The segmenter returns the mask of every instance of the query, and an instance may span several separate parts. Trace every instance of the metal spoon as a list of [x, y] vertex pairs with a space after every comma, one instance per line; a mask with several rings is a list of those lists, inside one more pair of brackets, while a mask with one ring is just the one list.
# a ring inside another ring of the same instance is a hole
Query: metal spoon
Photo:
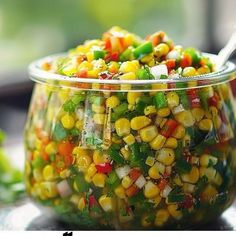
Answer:
[[229, 40], [225, 46], [225, 47], [222, 48], [218, 54], [218, 60], [216, 66], [218, 71], [219, 70], [220, 70], [228, 60], [231, 55], [236, 49], [236, 30], [231, 36]]

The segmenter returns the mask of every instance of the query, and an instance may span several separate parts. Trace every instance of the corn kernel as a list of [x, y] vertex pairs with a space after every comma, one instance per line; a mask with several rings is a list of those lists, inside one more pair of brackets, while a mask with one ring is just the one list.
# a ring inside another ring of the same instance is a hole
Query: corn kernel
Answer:
[[170, 215], [168, 211], [164, 209], [161, 209], [157, 211], [155, 221], [155, 225], [158, 226], [163, 226], [165, 222], [167, 222], [169, 218], [169, 214]]
[[68, 129], [72, 129], [74, 126], [75, 122], [73, 116], [72, 116], [68, 114], [64, 115], [61, 119], [61, 122], [64, 128]]
[[108, 156], [104, 155], [102, 151], [98, 150], [95, 150], [93, 154], [93, 161], [95, 165], [100, 164], [108, 162], [109, 158], [108, 160]]
[[126, 198], [125, 191], [124, 187], [122, 185], [118, 185], [120, 186], [116, 187], [114, 191], [117, 196], [122, 199]]
[[115, 126], [116, 132], [118, 136], [125, 136], [129, 134], [130, 132], [130, 123], [128, 119], [124, 118], [122, 118], [118, 119], [115, 123]]
[[47, 198], [53, 198], [57, 196], [58, 194], [56, 182], [43, 182], [39, 184], [41, 185], [40, 186], [41, 194]]
[[181, 219], [183, 215], [181, 211], [181, 210], [178, 209], [178, 205], [176, 204], [170, 204], [172, 205], [168, 205], [167, 210], [168, 208], [168, 211], [172, 217], [178, 220], [179, 220]]
[[93, 177], [97, 172], [97, 170], [95, 164], [96, 163], [91, 163], [87, 170], [86, 175], [87, 173], [87, 176]]
[[177, 139], [172, 137], [168, 137], [170, 138], [167, 138], [166, 143], [165, 141], [164, 147], [168, 148], [172, 148], [173, 149], [177, 148], [178, 144]]
[[142, 57], [141, 60], [141, 62], [147, 64], [151, 61], [153, 60], [153, 53], [151, 53], [147, 55]]
[[131, 127], [133, 130], [137, 130], [141, 129], [145, 127], [151, 123], [151, 119], [147, 118], [149, 117], [143, 116], [137, 116], [139, 117], [134, 117], [131, 121], [130, 123]]
[[218, 160], [217, 158], [208, 154], [204, 154], [200, 156], [200, 165], [204, 167], [208, 167], [210, 165], [208, 164], [216, 165]]
[[131, 178], [127, 175], [128, 176], [125, 176], [122, 180], [122, 185], [125, 189], [129, 188], [132, 184], [133, 182]]
[[197, 72], [195, 68], [193, 67], [186, 67], [183, 69], [182, 76], [186, 77], [193, 76], [197, 75]]
[[208, 66], [207, 65], [203, 65], [205, 66], [202, 66], [197, 69], [197, 73], [201, 75], [202, 74], [207, 74], [211, 72]]
[[155, 106], [151, 105], [146, 107], [145, 106], [144, 113], [146, 116], [147, 116], [151, 114], [155, 114], [157, 112]]
[[177, 93], [175, 92], [168, 92], [166, 96], [168, 105], [170, 108], [177, 107], [179, 104], [179, 97]]
[[158, 162], [157, 162], [149, 169], [148, 173], [151, 178], [155, 179], [159, 179], [161, 177], [160, 174], [160, 170], [159, 168], [164, 166], [160, 163]]
[[114, 74], [118, 73], [119, 68], [119, 64], [117, 62], [111, 61], [108, 65], [108, 71], [112, 73], [116, 73]]
[[218, 186], [220, 186], [222, 184], [223, 180], [220, 174], [219, 173], [218, 171], [215, 176], [215, 177], [212, 182]]
[[181, 124], [185, 127], [190, 127], [194, 125], [195, 121], [195, 120], [192, 114], [189, 110], [184, 110], [186, 111], [183, 111], [175, 115], [175, 119]]
[[105, 114], [94, 114], [93, 117], [94, 122], [99, 125], [100, 125], [104, 124], [105, 118]]
[[83, 172], [87, 170], [92, 161], [91, 157], [87, 155], [83, 155], [85, 156], [80, 156], [77, 160], [77, 166], [78, 170]]
[[35, 146], [37, 150], [41, 150], [42, 146], [42, 141], [38, 139], [36, 139], [35, 144]]
[[100, 113], [101, 114], [105, 112], [105, 107], [101, 105], [92, 104], [92, 111], [96, 113]]
[[200, 121], [198, 125], [200, 127], [198, 128], [204, 131], [208, 131], [212, 130], [213, 126], [213, 123], [211, 119], [204, 119]]
[[81, 211], [83, 211], [86, 205], [86, 199], [83, 197], [81, 197], [78, 202], [78, 209]]
[[193, 108], [191, 111], [193, 116], [198, 123], [203, 118], [205, 113], [203, 109], [201, 108]]
[[188, 173], [182, 174], [181, 177], [184, 182], [192, 183], [193, 184], [197, 182], [199, 178], [199, 171], [197, 167], [194, 166], [190, 169], [192, 170]]
[[86, 55], [87, 61], [90, 62], [94, 60], [94, 53], [92, 52], [87, 52]]
[[154, 207], [157, 207], [160, 203], [162, 199], [163, 198], [159, 195], [151, 199], [149, 199], [149, 203], [150, 201], [153, 205], [154, 203]]
[[55, 179], [56, 175], [55, 170], [52, 165], [46, 165], [43, 170], [43, 177], [46, 181], [50, 181], [54, 179]]
[[80, 197], [78, 195], [74, 194], [70, 197], [70, 202], [74, 204], [74, 205], [78, 205]]
[[215, 199], [218, 193], [218, 192], [215, 187], [211, 185], [207, 185], [207, 186], [204, 190], [201, 195], [201, 199], [207, 202], [209, 202]]
[[163, 136], [159, 134], [149, 143], [152, 149], [157, 150], [161, 149], [164, 145], [166, 140], [167, 139]]
[[165, 165], [170, 165], [174, 162], [175, 156], [175, 154], [173, 150], [169, 148], [162, 148], [159, 153], [157, 157], [157, 160], [164, 164]]
[[143, 142], [149, 142], [151, 141], [157, 136], [158, 132], [156, 126], [148, 126], [140, 130], [140, 136]]
[[135, 141], [135, 139], [133, 135], [131, 134], [127, 135], [127, 136], [123, 138], [124, 142], [128, 144], [128, 145], [132, 145]]
[[52, 155], [57, 153], [57, 146], [55, 142], [51, 142], [47, 144], [45, 148], [45, 152], [49, 155]]
[[111, 197], [107, 197], [106, 195], [102, 195], [99, 199], [98, 201], [104, 211], [107, 212], [112, 211], [114, 209], [114, 205], [113, 201]]
[[195, 189], [195, 185], [193, 184], [188, 183], [184, 183], [183, 186], [183, 191], [186, 193], [194, 193]]
[[[99, 70], [97, 69], [93, 69], [95, 70], [89, 70], [87, 73], [87, 77], [90, 78], [97, 78], [99, 74]], [[99, 84], [97, 84], [93, 83], [92, 86], [93, 89], [97, 89], [95, 88], [99, 89]]]
[[74, 150], [73, 148], [72, 154], [77, 156], [80, 157], [78, 156], [88, 155], [89, 154], [87, 149], [81, 148], [80, 146], [76, 146], [75, 148], [74, 146]]
[[165, 117], [169, 116], [171, 111], [170, 112], [170, 108], [167, 107], [165, 108], [158, 109], [157, 114], [157, 115], [161, 117]]
[[97, 173], [93, 176], [92, 180], [95, 186], [100, 187], [101, 187], [101, 188], [105, 186], [105, 183], [106, 175], [102, 173]]
[[36, 169], [33, 170], [33, 176], [36, 182], [41, 182], [43, 179], [43, 177], [41, 169], [36, 168]]
[[113, 137], [112, 135], [112, 142], [117, 144], [121, 144], [122, 143], [122, 139], [121, 138], [116, 136], [115, 134]]
[[155, 158], [154, 157], [148, 156], [145, 162], [145, 164], [149, 166], [153, 166], [155, 161]]
[[183, 184], [179, 175], [176, 175], [173, 180], [175, 184], [179, 186], [183, 186]]
[[150, 218], [148, 214], [146, 214], [142, 216], [141, 223], [143, 227], [148, 227], [152, 225], [152, 223], [149, 218]]
[[77, 121], [76, 122], [75, 126], [78, 130], [82, 131], [84, 124], [84, 120], [79, 120]]
[[120, 103], [120, 101], [118, 97], [116, 96], [112, 96], [106, 99], [106, 106], [110, 108], [114, 108], [118, 106]]
[[143, 95], [142, 94], [141, 92], [128, 92], [127, 95], [127, 100], [129, 104], [134, 105], [135, 105], [138, 99], [139, 98]]
[[68, 169], [66, 169], [60, 172], [60, 176], [62, 179], [66, 179], [67, 178], [71, 175], [71, 171]]
[[128, 160], [131, 154], [131, 152], [125, 148], [123, 146], [123, 149], [122, 147], [120, 151], [125, 160]]
[[177, 126], [175, 130], [173, 131], [172, 136], [177, 139], [182, 139], [185, 135], [185, 129], [182, 125], [178, 125], [180, 126]]
[[214, 180], [214, 179], [216, 175], [216, 170], [212, 167], [207, 167], [209, 168], [205, 167], [200, 167], [199, 173], [200, 171], [200, 177], [206, 176], [207, 177], [209, 182], [215, 181]]
[[122, 63], [119, 69], [120, 72], [125, 73], [131, 72], [136, 73], [136, 71], [139, 69], [140, 65], [139, 67], [139, 62], [135, 60], [131, 61], [127, 61]]
[[145, 184], [144, 189], [144, 194], [146, 198], [152, 198], [156, 197], [159, 193], [160, 191], [158, 187], [151, 181], [149, 181]]

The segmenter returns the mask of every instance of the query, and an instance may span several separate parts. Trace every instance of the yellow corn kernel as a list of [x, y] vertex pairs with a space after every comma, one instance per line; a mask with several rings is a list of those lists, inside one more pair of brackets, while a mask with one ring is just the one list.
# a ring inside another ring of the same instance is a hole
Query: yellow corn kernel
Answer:
[[197, 72], [195, 68], [193, 67], [186, 67], [183, 69], [182, 76], [186, 77], [193, 76], [197, 75]]
[[230, 93], [229, 85], [227, 84], [220, 84], [219, 87], [220, 92], [223, 98], [224, 101], [225, 99], [225, 101], [229, 99]]
[[213, 123], [215, 128], [218, 129], [221, 127], [222, 123], [222, 121], [220, 117], [219, 116], [218, 114], [217, 116], [213, 117]]
[[121, 138], [116, 136], [115, 134], [113, 137], [112, 135], [112, 142], [117, 144], [121, 144], [122, 143], [122, 139]]
[[181, 179], [185, 182], [191, 183], [193, 184], [197, 182], [199, 178], [199, 171], [197, 167], [194, 166], [190, 169], [192, 170], [188, 173], [183, 174], [181, 175]]
[[121, 182], [122, 186], [126, 189], [129, 188], [132, 184], [133, 182], [131, 178], [127, 175], [128, 176], [125, 176], [122, 180], [122, 184]]
[[31, 163], [30, 165], [29, 161], [25, 161], [25, 173], [28, 177], [31, 173]]
[[84, 124], [84, 120], [79, 120], [77, 121], [76, 122], [75, 126], [78, 130], [82, 131]]
[[82, 61], [84, 62], [80, 63], [77, 69], [77, 71], [78, 71], [82, 69], [92, 70], [93, 68], [92, 64], [91, 63], [87, 61]]
[[42, 146], [42, 141], [38, 139], [36, 139], [35, 144], [35, 146], [37, 150], [41, 150]]
[[88, 168], [86, 174], [88, 175], [86, 176], [92, 177], [97, 173], [97, 169], [96, 168], [95, 163], [91, 163]]
[[154, 52], [155, 56], [159, 58], [163, 56], [167, 55], [170, 49], [168, 45], [165, 43], [160, 43], [154, 48]]
[[132, 88], [131, 84], [120, 84], [120, 90], [123, 91], [127, 91], [132, 89]]
[[171, 108], [175, 107], [179, 105], [179, 97], [177, 93], [175, 92], [168, 92], [166, 96], [167, 100], [167, 101], [169, 108]]
[[57, 146], [55, 142], [51, 142], [47, 144], [45, 148], [45, 152], [49, 155], [52, 155], [57, 153]]
[[117, 62], [113, 61], [111, 61], [108, 65], [108, 71], [112, 73], [118, 73], [119, 69], [119, 64]]
[[146, 214], [142, 216], [141, 223], [143, 227], [148, 227], [152, 225], [152, 221], [151, 223], [150, 218], [148, 214]]
[[63, 103], [68, 99], [70, 90], [68, 89], [63, 89], [59, 90], [57, 94], [58, 94], [58, 96], [59, 100]]
[[145, 164], [149, 166], [153, 166], [155, 161], [155, 158], [154, 157], [148, 156], [145, 162]]
[[118, 185], [120, 186], [116, 187], [114, 191], [117, 196], [122, 199], [126, 198], [125, 190], [123, 186], [122, 185]]
[[204, 190], [201, 195], [201, 199], [207, 202], [209, 202], [215, 199], [218, 193], [218, 192], [215, 187], [211, 185], [207, 185], [207, 186]]
[[164, 108], [158, 109], [157, 114], [158, 116], [162, 117], [166, 117], [170, 115], [170, 111], [171, 112], [169, 107]]
[[89, 52], [86, 53], [86, 57], [88, 62], [90, 62], [94, 60], [94, 53], [89, 51]]
[[205, 113], [203, 109], [201, 108], [193, 108], [191, 111], [193, 116], [197, 122], [198, 122], [203, 119]]
[[212, 182], [214, 179], [216, 175], [216, 170], [212, 167], [207, 167], [209, 168], [205, 167], [200, 167], [199, 173], [200, 171], [200, 177], [206, 176], [207, 177], [209, 182]]
[[210, 70], [208, 66], [207, 65], [203, 65], [205, 66], [202, 66], [197, 69], [197, 73], [201, 75], [202, 74], [206, 74], [210, 73]]
[[182, 125], [178, 125], [180, 126], [177, 126], [175, 130], [173, 131], [172, 136], [177, 139], [182, 139], [185, 135], [185, 129]]
[[176, 204], [172, 204], [167, 206], [168, 211], [172, 217], [178, 220], [179, 220], [181, 219], [183, 215], [181, 211], [181, 210], [178, 209], [178, 205]]
[[127, 100], [129, 104], [134, 105], [135, 105], [137, 101], [142, 95], [142, 93], [140, 92], [128, 92], [127, 95]]
[[183, 186], [183, 184], [179, 175], [176, 175], [173, 180], [175, 184], [179, 186]]
[[208, 131], [212, 130], [213, 126], [213, 123], [211, 119], [204, 119], [200, 121], [198, 125], [200, 130], [207, 131]]
[[36, 169], [33, 170], [33, 176], [35, 181], [37, 182], [41, 182], [43, 179], [43, 177], [41, 169], [36, 168]]
[[205, 113], [205, 117], [208, 119], [212, 119], [212, 115], [210, 111], [208, 110], [206, 110]]
[[93, 117], [94, 122], [99, 125], [100, 125], [104, 124], [105, 118], [105, 114], [94, 114]]
[[151, 114], [155, 114], [157, 112], [155, 106], [151, 105], [146, 107], [145, 106], [144, 113], [146, 116], [147, 116]]
[[75, 148], [74, 146], [74, 150], [73, 148], [72, 154], [77, 156], [80, 157], [78, 156], [88, 155], [89, 154], [87, 149], [81, 148], [80, 146], [76, 146]]
[[54, 167], [51, 165], [46, 165], [43, 169], [43, 177], [46, 181], [50, 181], [54, 179], [55, 179], [56, 175]]
[[131, 152], [125, 148], [123, 146], [123, 149], [122, 147], [120, 151], [125, 160], [128, 160], [131, 154]]
[[158, 187], [151, 181], [149, 181], [145, 184], [144, 189], [144, 194], [146, 198], [152, 198], [156, 197], [159, 193], [160, 191]]
[[79, 171], [85, 172], [88, 168], [92, 161], [92, 158], [90, 156], [86, 155], [82, 156], [80, 156], [77, 160], [77, 167]]
[[105, 107], [101, 105], [92, 104], [92, 111], [96, 113], [104, 113], [105, 111]]
[[177, 148], [178, 144], [177, 139], [172, 137], [168, 137], [170, 138], [167, 138], [166, 143], [165, 141], [164, 147], [168, 148], [172, 148], [173, 149]]
[[218, 160], [217, 158], [208, 154], [204, 154], [200, 156], [200, 165], [204, 167], [208, 167], [210, 165], [208, 164], [215, 165], [216, 165]]
[[70, 197], [70, 202], [74, 204], [74, 205], [78, 205], [80, 198], [78, 195], [74, 194]]
[[124, 37], [124, 41], [127, 46], [131, 46], [133, 44], [134, 40], [134, 38], [135, 38], [133, 34], [129, 33], [127, 33]]
[[106, 99], [106, 106], [110, 108], [114, 108], [120, 104], [120, 101], [118, 97], [113, 95], [113, 96], [110, 97]]
[[195, 121], [195, 120], [192, 114], [189, 110], [185, 110], [181, 112], [176, 114], [175, 117], [175, 119], [185, 127], [190, 127], [194, 125]]
[[40, 186], [41, 194], [47, 198], [53, 198], [57, 196], [58, 194], [56, 182], [43, 182], [39, 184], [41, 185]]
[[218, 115], [218, 109], [214, 106], [210, 106], [209, 110], [212, 115], [212, 117], [214, 117]]
[[95, 186], [100, 187], [101, 187], [101, 188], [105, 186], [105, 183], [106, 175], [102, 173], [97, 173], [93, 176], [92, 180]]
[[157, 136], [158, 132], [156, 126], [148, 126], [140, 130], [140, 136], [143, 142], [149, 142], [151, 141]]
[[75, 121], [73, 117], [74, 116], [72, 116], [68, 114], [67, 114], [63, 116], [62, 115], [61, 122], [64, 128], [68, 129], [72, 129], [74, 127]]
[[[157, 162], [149, 169], [148, 173], [151, 178], [155, 179], [159, 179], [161, 177], [160, 175], [160, 171], [159, 167], [163, 167], [162, 163], [160, 166], [159, 164], [161, 163]], [[165, 170], [165, 167], [164, 168]]]
[[186, 193], [194, 193], [195, 189], [195, 184], [185, 183], [183, 185], [183, 191]]
[[214, 178], [212, 182], [218, 186], [220, 186], [222, 184], [223, 180], [220, 174], [218, 173], [220, 172], [216, 172], [215, 178]]
[[150, 201], [153, 205], [154, 203], [154, 207], [157, 207], [161, 201], [162, 199], [163, 198], [159, 195], [157, 195], [157, 196], [151, 199], [149, 199], [149, 203]]
[[135, 139], [133, 135], [131, 134], [127, 135], [127, 136], [123, 138], [124, 142], [128, 144], [128, 145], [132, 145], [135, 141]]
[[131, 61], [127, 61], [122, 63], [119, 69], [120, 72], [125, 73], [131, 72], [136, 73], [136, 71], [139, 69], [140, 65], [139, 67], [139, 62], [135, 60]]
[[133, 130], [137, 130], [141, 129], [145, 127], [151, 123], [151, 119], [147, 118], [149, 117], [143, 116], [137, 116], [139, 117], [134, 117], [131, 121], [130, 123], [131, 127]]
[[[90, 78], [97, 78], [99, 74], [99, 70], [97, 69], [93, 69], [95, 70], [89, 70], [87, 73], [87, 77]], [[99, 89], [99, 84], [94, 84], [92, 85], [93, 89], [97, 89], [95, 88]]]
[[66, 169], [60, 172], [60, 176], [62, 179], [66, 179], [66, 178], [70, 177], [71, 173], [72, 172], [68, 169]]
[[119, 79], [122, 80], [135, 80], [136, 78], [136, 77], [135, 73], [131, 72], [127, 72], [129, 73], [126, 73], [122, 75], [119, 76]]
[[107, 195], [102, 195], [99, 199], [98, 201], [100, 205], [105, 212], [108, 212], [114, 210], [114, 206], [113, 199], [110, 197], [105, 196]]
[[95, 165], [100, 164], [108, 162], [108, 158], [107, 156], [103, 154], [103, 152], [99, 150], [95, 150], [93, 154], [93, 161]]
[[164, 164], [165, 165], [171, 165], [174, 161], [175, 157], [175, 153], [174, 153], [173, 149], [167, 148], [162, 148], [159, 153], [157, 157], [157, 160]]
[[166, 222], [168, 221], [170, 215], [168, 211], [164, 209], [161, 209], [157, 211], [155, 221], [155, 225], [158, 226], [163, 226], [165, 223]]
[[84, 197], [80, 197], [79, 201], [78, 202], [78, 209], [81, 211], [83, 211], [86, 205], [86, 199]]
[[164, 145], [166, 140], [167, 139], [163, 136], [159, 134], [149, 143], [152, 149], [157, 150], [161, 149]]
[[129, 134], [130, 132], [130, 123], [128, 119], [124, 118], [122, 118], [118, 119], [115, 123], [115, 126], [116, 132], [118, 136], [125, 136]]

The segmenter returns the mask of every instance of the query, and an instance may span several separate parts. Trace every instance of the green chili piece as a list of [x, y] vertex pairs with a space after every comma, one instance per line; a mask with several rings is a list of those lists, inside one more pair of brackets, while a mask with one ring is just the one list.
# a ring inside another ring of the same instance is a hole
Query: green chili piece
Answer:
[[139, 59], [148, 54], [152, 52], [153, 52], [153, 46], [151, 42], [146, 42], [140, 45], [136, 48], [135, 47], [133, 54], [134, 52], [134, 57], [137, 59]]
[[164, 92], [160, 91], [156, 93], [154, 97], [154, 103], [157, 108], [158, 109], [159, 109], [163, 108], [168, 107], [167, 99], [166, 98]]
[[113, 160], [118, 164], [124, 164], [125, 162], [124, 158], [120, 155], [118, 151], [112, 146], [110, 146], [109, 150], [108, 148], [108, 153], [111, 159]]
[[188, 173], [190, 172], [192, 167], [191, 164], [190, 164], [186, 161], [183, 159], [178, 159], [176, 162], [175, 168], [176, 168], [179, 173]]
[[121, 54], [119, 58], [121, 60], [119, 61], [125, 62], [123, 61], [128, 61], [132, 60], [133, 54], [133, 49], [134, 48], [130, 47], [128, 48]]
[[168, 203], [172, 203], [183, 202], [185, 196], [183, 195], [185, 194], [171, 194], [171, 192], [168, 196]]
[[185, 51], [187, 53], [191, 56], [193, 65], [197, 65], [200, 61], [201, 59], [199, 51], [198, 52], [195, 48], [189, 47], [190, 48], [186, 48]]
[[102, 58], [102, 60], [105, 56], [105, 51], [101, 50], [96, 50], [92, 53], [94, 53], [94, 59], [96, 60]]

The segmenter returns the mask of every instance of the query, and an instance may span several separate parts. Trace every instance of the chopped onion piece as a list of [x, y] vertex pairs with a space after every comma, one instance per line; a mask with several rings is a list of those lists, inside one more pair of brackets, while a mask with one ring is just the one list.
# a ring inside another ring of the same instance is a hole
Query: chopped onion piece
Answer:
[[182, 104], [181, 104], [178, 106], [173, 108], [172, 111], [172, 112], [174, 115], [179, 113], [185, 110]]
[[115, 171], [116, 171], [116, 173], [120, 179], [121, 179], [129, 174], [130, 170], [130, 167], [127, 165], [125, 165], [125, 166], [117, 168]]
[[166, 57], [168, 59], [178, 59], [180, 56], [180, 52], [176, 50], [173, 50], [169, 52]]
[[146, 183], [146, 180], [142, 174], [140, 177], [139, 175], [139, 177], [136, 181], [135, 183], [137, 187], [141, 189]]
[[167, 184], [162, 192], [162, 196], [163, 198], [167, 198], [167, 197], [172, 190], [172, 188], [168, 185]]
[[163, 76], [169, 77], [168, 76], [168, 71], [167, 66], [163, 64], [164, 65], [158, 65], [150, 68], [151, 75], [152, 74], [155, 78], [156, 79], [160, 79], [162, 75]]
[[66, 180], [64, 180], [62, 181], [57, 184], [57, 188], [59, 193], [62, 198], [65, 198], [71, 195], [72, 193], [72, 192], [71, 188]]

